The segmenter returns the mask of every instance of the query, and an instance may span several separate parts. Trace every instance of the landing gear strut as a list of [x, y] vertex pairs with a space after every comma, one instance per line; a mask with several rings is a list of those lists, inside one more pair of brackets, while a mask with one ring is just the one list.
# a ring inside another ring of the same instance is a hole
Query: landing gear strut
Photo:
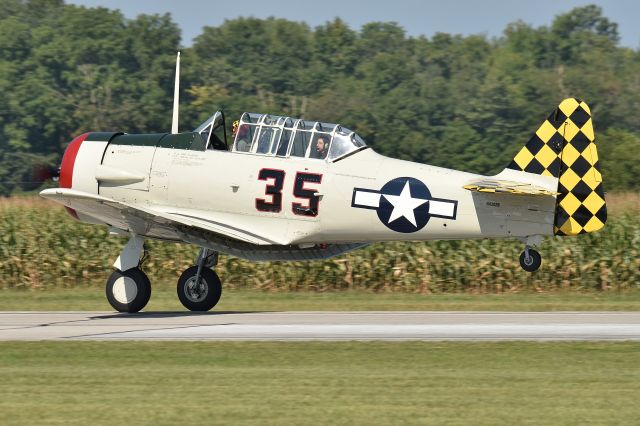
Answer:
[[541, 267], [542, 259], [540, 253], [532, 248], [530, 246], [535, 246], [539, 244], [542, 240], [540, 236], [531, 236], [522, 239], [525, 244], [525, 248], [520, 257], [520, 264], [523, 269], [528, 272], [533, 272], [539, 269], [540, 265]]
[[537, 251], [527, 246], [524, 252], [521, 253], [520, 258], [520, 264], [523, 269], [528, 272], [533, 272], [539, 269], [542, 261], [541, 256]]
[[[115, 270], [108, 279], [106, 287], [106, 295], [109, 302], [114, 309], [120, 312], [134, 313], [143, 309], [151, 298], [151, 286], [148, 277], [140, 268], [146, 257], [146, 251], [144, 245], [144, 238], [133, 234], [114, 263]], [[177, 287], [178, 298], [185, 307], [192, 311], [207, 311], [213, 308], [220, 299], [222, 291], [221, 281], [215, 271], [210, 268], [218, 264], [218, 252], [202, 247], [196, 260], [196, 265], [189, 268], [180, 276]]]
[[120, 255], [114, 264], [116, 271], [113, 272], [107, 281], [106, 288], [106, 297], [112, 307], [119, 312], [135, 313], [143, 309], [151, 298], [151, 287], [150, 282], [147, 276], [140, 268], [141, 263], [140, 256], [144, 251], [144, 239], [134, 234], [125, 246]]
[[196, 261], [196, 265], [189, 268], [183, 272], [178, 281], [177, 290], [178, 297], [183, 305], [188, 309], [192, 311], [207, 311], [213, 308], [219, 302], [222, 292], [222, 286], [219, 278], [215, 271], [210, 268], [216, 265], [218, 260], [218, 253], [208, 249], [202, 248]]

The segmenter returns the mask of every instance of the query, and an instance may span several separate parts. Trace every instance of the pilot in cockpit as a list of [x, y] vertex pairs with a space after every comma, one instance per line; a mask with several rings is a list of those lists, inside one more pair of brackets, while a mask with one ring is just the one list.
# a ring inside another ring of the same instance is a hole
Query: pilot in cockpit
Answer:
[[328, 145], [327, 138], [323, 136], [321, 136], [317, 138], [315, 147], [315, 151], [312, 156], [312, 158], [323, 159], [325, 159], [327, 155], [328, 151]]
[[236, 151], [244, 152], [248, 152], [251, 147], [251, 139], [249, 126], [246, 124], [239, 125], [239, 121], [234, 121], [233, 126], [233, 134], [236, 138]]

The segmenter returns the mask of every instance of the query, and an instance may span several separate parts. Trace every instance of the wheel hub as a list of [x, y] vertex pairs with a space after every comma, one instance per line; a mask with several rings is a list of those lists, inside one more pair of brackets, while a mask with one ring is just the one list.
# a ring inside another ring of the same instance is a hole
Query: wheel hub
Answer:
[[185, 294], [188, 299], [192, 302], [200, 302], [204, 300], [208, 294], [208, 286], [204, 278], [202, 276], [196, 284], [196, 277], [194, 276], [188, 280], [185, 286]]
[[112, 289], [113, 297], [120, 303], [124, 304], [128, 304], [132, 302], [136, 297], [138, 293], [138, 289], [136, 283], [132, 278], [128, 277], [119, 277], [115, 282]]

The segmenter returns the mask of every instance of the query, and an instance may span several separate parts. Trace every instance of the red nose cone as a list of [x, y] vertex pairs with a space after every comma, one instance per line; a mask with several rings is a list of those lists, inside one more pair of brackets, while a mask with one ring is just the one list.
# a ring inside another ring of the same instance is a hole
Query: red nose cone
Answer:
[[73, 182], [73, 172], [76, 158], [82, 143], [90, 133], [86, 133], [75, 138], [67, 147], [64, 153], [60, 169], [59, 187], [64, 188], [72, 188]]

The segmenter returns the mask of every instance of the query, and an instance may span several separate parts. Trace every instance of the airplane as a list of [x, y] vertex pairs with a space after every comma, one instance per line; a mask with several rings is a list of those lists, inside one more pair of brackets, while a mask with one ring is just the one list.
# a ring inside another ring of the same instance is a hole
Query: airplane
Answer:
[[145, 255], [145, 239], [184, 242], [201, 247], [194, 265], [184, 271], [177, 282], [177, 294], [184, 307], [192, 311], [209, 311], [220, 301], [222, 284], [214, 269], [220, 253], [254, 261], [326, 259], [377, 242], [501, 238], [517, 238], [525, 245], [519, 261], [524, 271], [533, 272], [541, 266], [541, 256], [535, 249], [545, 236], [571, 236], [598, 231], [606, 224], [607, 212], [590, 109], [586, 103], [576, 98], [563, 99], [503, 171], [491, 177], [385, 157], [375, 152], [356, 132], [339, 124], [267, 114], [243, 112], [228, 138], [225, 112], [216, 112], [192, 132], [178, 132], [178, 105], [180, 54], [177, 58], [172, 133], [130, 134], [116, 131], [85, 133], [73, 139], [65, 150], [60, 168], [59, 188], [45, 189], [39, 195], [62, 204], [73, 218], [85, 223], [107, 226], [111, 235], [129, 236], [106, 283], [106, 298], [116, 311], [134, 313], [143, 309], [151, 297], [151, 283], [141, 268]]

